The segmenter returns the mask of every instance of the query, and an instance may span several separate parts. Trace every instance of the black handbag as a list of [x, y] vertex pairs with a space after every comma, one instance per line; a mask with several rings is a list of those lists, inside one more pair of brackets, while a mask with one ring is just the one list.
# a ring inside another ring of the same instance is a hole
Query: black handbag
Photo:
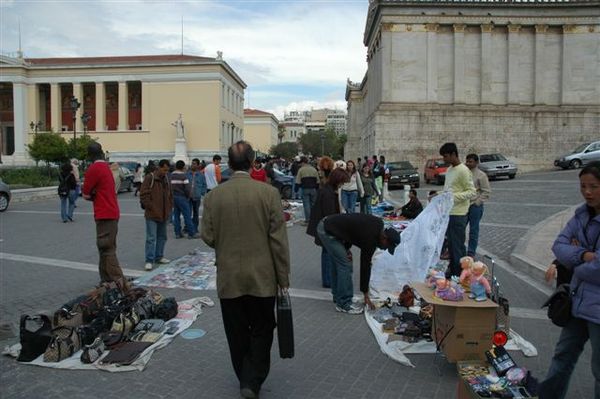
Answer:
[[48, 316], [40, 315], [34, 316], [22, 315], [20, 319], [20, 342], [22, 347], [17, 360], [21, 362], [31, 362], [45, 352], [52, 338], [52, 324]]
[[291, 302], [289, 293], [284, 293], [279, 290], [277, 298], [277, 330], [280, 358], [294, 358], [294, 341], [293, 324]]
[[565, 327], [572, 317], [571, 309], [572, 301], [571, 297], [572, 295], [569, 284], [561, 284], [542, 306], [541, 308], [548, 307], [547, 314], [552, 323], [560, 327]]

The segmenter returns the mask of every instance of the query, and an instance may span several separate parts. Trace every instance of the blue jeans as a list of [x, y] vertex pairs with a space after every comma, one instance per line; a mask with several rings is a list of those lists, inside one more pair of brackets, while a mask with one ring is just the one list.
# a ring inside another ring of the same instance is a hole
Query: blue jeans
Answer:
[[351, 191], [341, 190], [341, 200], [343, 208], [345, 209], [347, 213], [355, 213], [356, 203], [358, 196], [358, 191], [355, 190]]
[[199, 229], [199, 209], [201, 202], [201, 198], [197, 200], [190, 199], [190, 204], [192, 216], [192, 221], [197, 232]]
[[316, 200], [317, 190], [313, 188], [302, 188], [302, 198], [304, 211], [305, 221], [309, 222], [311, 210]]
[[164, 257], [164, 249], [167, 239], [167, 222], [162, 222], [146, 219], [146, 231], [145, 254], [145, 263], [153, 263]]
[[63, 222], [68, 220], [72, 220], [74, 210], [75, 206], [75, 202], [77, 198], [77, 190], [70, 190], [68, 195], [65, 197], [60, 197], [61, 205], [61, 218]]
[[372, 208], [371, 204], [372, 200], [372, 196], [368, 195], [364, 195], [360, 200], [360, 213], [367, 214], [372, 214]]
[[471, 204], [468, 211], [467, 218], [468, 218], [467, 223], [469, 226], [469, 235], [468, 244], [467, 255], [471, 256], [475, 256], [478, 242], [480, 222], [482, 218], [484, 210], [484, 204], [479, 205]]
[[353, 294], [353, 282], [352, 278], [353, 268], [352, 262], [348, 257], [348, 251], [343, 244], [333, 236], [325, 232], [323, 220], [317, 225], [317, 232], [322, 243], [330, 258], [332, 263], [331, 274], [331, 286], [334, 302], [341, 308], [346, 309], [351, 306]]
[[321, 260], [322, 284], [323, 288], [329, 288], [332, 286], [331, 282], [332, 266], [332, 262], [331, 258], [324, 247], [322, 247]]
[[461, 272], [460, 259], [466, 255], [465, 241], [467, 220], [467, 215], [450, 215], [449, 221], [446, 234], [448, 243], [448, 248], [450, 259], [449, 270], [451, 275], [456, 276], [460, 276]]
[[559, 340], [556, 345], [555, 351], [546, 379], [539, 386], [538, 393], [540, 399], [562, 399], [566, 396], [571, 375], [588, 339], [590, 340], [592, 349], [591, 367], [595, 382], [594, 388], [595, 392], [594, 399], [600, 399], [600, 325], [592, 322], [577, 318], [572, 318], [562, 330]]
[[183, 215], [185, 225], [187, 232], [190, 237], [195, 235], [198, 232], [194, 226], [191, 216], [190, 202], [189, 199], [183, 196], [175, 195], [173, 199], [174, 199], [174, 227], [175, 235], [178, 237], [182, 236], [181, 225], [181, 215]]

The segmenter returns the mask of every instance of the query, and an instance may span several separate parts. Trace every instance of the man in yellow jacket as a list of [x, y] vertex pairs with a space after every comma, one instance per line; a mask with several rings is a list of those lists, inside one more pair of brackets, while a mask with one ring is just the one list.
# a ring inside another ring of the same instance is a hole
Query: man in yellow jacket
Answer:
[[466, 255], [465, 241], [466, 229], [470, 200], [475, 197], [477, 193], [472, 180], [472, 174], [468, 167], [461, 163], [458, 154], [456, 143], [449, 142], [442, 145], [439, 152], [443, 158], [444, 162], [451, 165], [446, 171], [444, 190], [452, 192], [454, 204], [450, 212], [450, 216], [446, 234], [448, 242], [448, 249], [450, 257], [450, 263], [446, 273], [447, 277], [452, 276], [459, 276], [461, 272], [460, 259]]

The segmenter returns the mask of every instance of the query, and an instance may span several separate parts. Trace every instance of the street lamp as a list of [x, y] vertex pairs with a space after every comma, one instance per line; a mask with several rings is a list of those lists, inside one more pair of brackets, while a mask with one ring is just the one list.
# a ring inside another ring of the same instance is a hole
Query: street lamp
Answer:
[[321, 156], [322, 156], [326, 155], [324, 153], [325, 133], [324, 131], [323, 131], [320, 132], [321, 146]]
[[76, 151], [76, 117], [77, 111], [80, 107], [81, 105], [77, 98], [74, 96], [72, 96], [70, 102], [70, 106], [72, 111], [73, 129], [73, 143], [74, 151]]
[[234, 143], [234, 137], [235, 125], [232, 121], [231, 124], [231, 145], [235, 144]]
[[91, 115], [86, 112], [84, 112], [81, 117], [82, 122], [84, 127], [84, 135], [87, 134], [88, 128], [88, 124], [91, 119]]
[[37, 134], [38, 131], [42, 129], [42, 123], [43, 122], [39, 121], [36, 123], [32, 121], [30, 123], [30, 127], [32, 131], [35, 134]]

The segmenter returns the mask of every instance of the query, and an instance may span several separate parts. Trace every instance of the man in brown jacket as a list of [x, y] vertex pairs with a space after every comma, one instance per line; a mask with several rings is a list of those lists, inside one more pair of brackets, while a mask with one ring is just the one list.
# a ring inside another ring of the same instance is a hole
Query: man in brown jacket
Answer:
[[167, 224], [169, 220], [173, 206], [173, 199], [172, 192], [167, 174], [169, 172], [170, 164], [168, 160], [164, 159], [159, 161], [159, 167], [152, 172], [147, 174], [145, 177], [140, 190], [140, 202], [142, 207], [145, 211], [146, 229], [145, 256], [145, 269], [151, 271], [154, 263], [163, 264], [171, 262], [164, 257], [164, 249], [167, 239]]
[[234, 173], [227, 183], [219, 185], [209, 192], [205, 198], [202, 220], [201, 238], [216, 251], [217, 289], [233, 367], [240, 382], [241, 395], [245, 398], [256, 398], [268, 374], [270, 366], [270, 354], [275, 324], [274, 307], [277, 288], [288, 291], [290, 266], [287, 232], [279, 193], [274, 187], [251, 179], [249, 173], [255, 157], [254, 149], [247, 143], [241, 140], [228, 149], [229, 165]]

